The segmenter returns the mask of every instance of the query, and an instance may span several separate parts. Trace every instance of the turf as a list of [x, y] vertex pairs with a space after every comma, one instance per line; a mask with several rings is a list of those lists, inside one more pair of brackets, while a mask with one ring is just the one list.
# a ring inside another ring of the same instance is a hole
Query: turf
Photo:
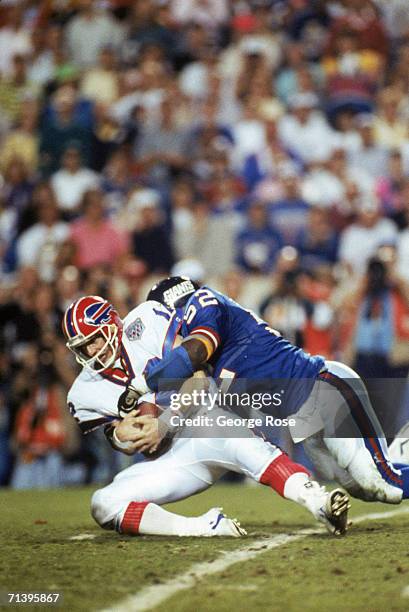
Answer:
[[[2, 551], [0, 563], [0, 588], [3, 592], [18, 591], [44, 591], [62, 592], [63, 600], [60, 609], [71, 611], [97, 610], [109, 606], [145, 586], [159, 584], [186, 571], [194, 563], [216, 559], [222, 552], [248, 545], [253, 540], [279, 533], [292, 533], [315, 524], [309, 514], [262, 487], [219, 485], [200, 495], [172, 505], [171, 509], [189, 515], [199, 514], [215, 505], [222, 505], [227, 513], [239, 517], [250, 533], [247, 539], [212, 539], [143, 537], [131, 538], [100, 530], [89, 516], [90, 489], [13, 492], [6, 491], [0, 494], [2, 513]], [[253, 560], [233, 565], [219, 574], [201, 579], [193, 589], [182, 591], [156, 608], [162, 612], [219, 611], [305, 611], [409, 611], [409, 599], [400, 595], [409, 582], [409, 514], [355, 524], [345, 538], [335, 539], [324, 534], [308, 536], [300, 540], [263, 553]], [[360, 503], [354, 500], [352, 516], [394, 510], [390, 506]], [[95, 534], [94, 540], [73, 541], [68, 538], [82, 533]], [[24, 606], [25, 610], [41, 608]], [[7, 610], [23, 608], [8, 606]]]

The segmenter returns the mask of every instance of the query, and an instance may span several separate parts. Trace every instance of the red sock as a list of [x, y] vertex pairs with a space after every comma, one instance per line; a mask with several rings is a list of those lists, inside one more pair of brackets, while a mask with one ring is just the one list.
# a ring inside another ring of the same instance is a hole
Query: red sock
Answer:
[[307, 469], [303, 466], [294, 462], [283, 452], [281, 455], [270, 463], [260, 478], [260, 483], [269, 486], [282, 496], [284, 496], [284, 490], [285, 484], [289, 477], [297, 473], [302, 473], [310, 475]]
[[120, 525], [120, 533], [135, 535], [139, 534], [139, 527], [142, 517], [144, 511], [149, 502], [130, 502], [125, 512]]

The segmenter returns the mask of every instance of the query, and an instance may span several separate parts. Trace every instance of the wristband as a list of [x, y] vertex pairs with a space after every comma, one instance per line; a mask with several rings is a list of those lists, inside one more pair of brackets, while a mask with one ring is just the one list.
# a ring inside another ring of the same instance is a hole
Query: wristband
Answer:
[[119, 450], [131, 450], [132, 446], [132, 442], [129, 441], [123, 442], [119, 440], [116, 434], [116, 428], [114, 428], [112, 434], [112, 440], [114, 444], [115, 447]]

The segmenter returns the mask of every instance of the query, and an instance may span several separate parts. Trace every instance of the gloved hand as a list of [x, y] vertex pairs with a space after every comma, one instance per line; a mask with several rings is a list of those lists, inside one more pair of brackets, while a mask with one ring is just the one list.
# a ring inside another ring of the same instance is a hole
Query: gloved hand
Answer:
[[140, 376], [135, 377], [120, 396], [117, 405], [118, 409], [118, 413], [120, 417], [124, 417], [128, 413], [137, 408], [139, 398], [146, 393], [150, 391], [143, 376], [139, 375]]

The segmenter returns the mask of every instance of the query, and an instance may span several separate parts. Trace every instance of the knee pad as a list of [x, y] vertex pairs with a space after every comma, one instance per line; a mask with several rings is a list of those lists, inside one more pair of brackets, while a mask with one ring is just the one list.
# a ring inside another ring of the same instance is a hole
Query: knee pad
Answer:
[[114, 529], [114, 519], [111, 506], [108, 501], [108, 496], [103, 488], [95, 491], [91, 499], [91, 514], [94, 519], [102, 528], [107, 529]]
[[324, 442], [330, 453], [340, 467], [346, 469], [353, 459], [357, 452], [357, 440], [354, 438], [324, 438]]

